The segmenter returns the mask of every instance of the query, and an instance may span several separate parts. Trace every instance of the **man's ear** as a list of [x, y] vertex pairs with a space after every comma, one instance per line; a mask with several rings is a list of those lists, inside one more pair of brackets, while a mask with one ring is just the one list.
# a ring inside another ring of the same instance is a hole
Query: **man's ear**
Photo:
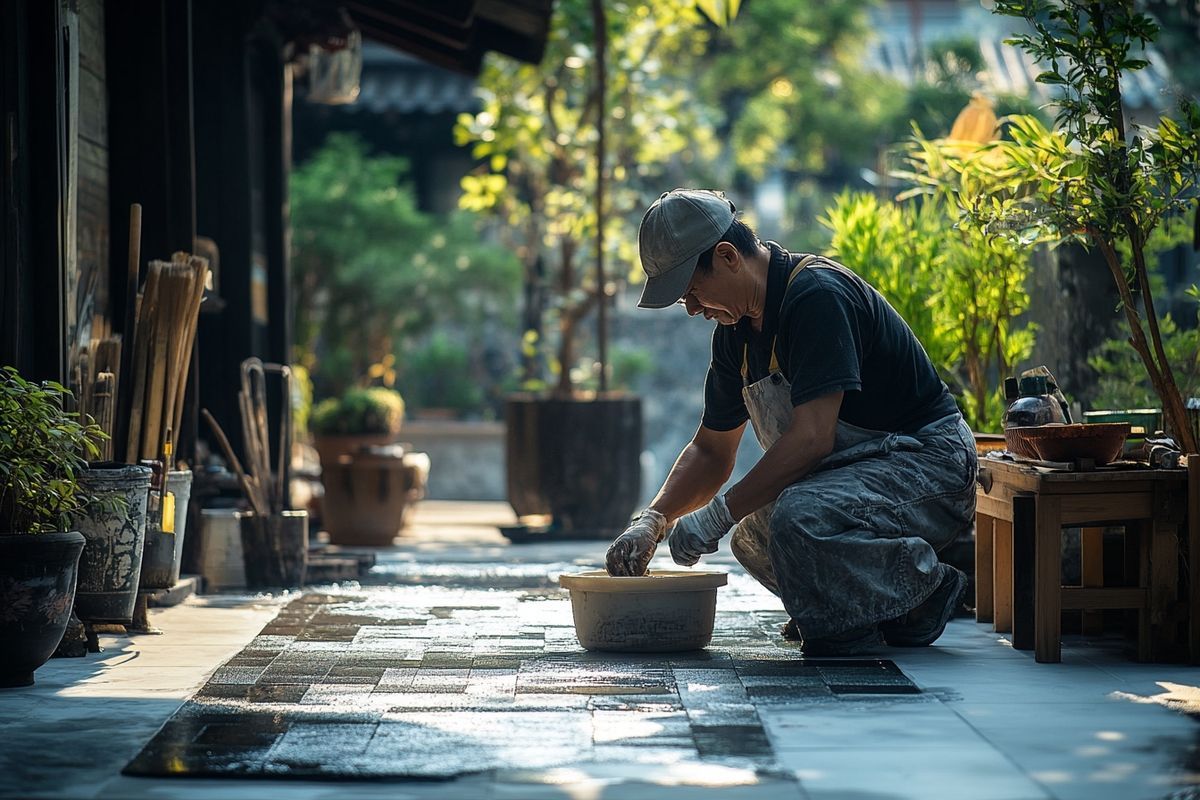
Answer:
[[740, 269], [742, 265], [742, 261], [741, 254], [733, 244], [729, 242], [723, 241], [718, 243], [715, 247], [713, 255], [713, 262], [714, 266], [720, 264], [733, 273], [737, 273]]

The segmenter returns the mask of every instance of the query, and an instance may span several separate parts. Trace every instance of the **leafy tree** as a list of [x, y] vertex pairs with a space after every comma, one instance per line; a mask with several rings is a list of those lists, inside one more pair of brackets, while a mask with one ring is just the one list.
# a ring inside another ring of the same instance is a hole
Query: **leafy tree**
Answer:
[[[583, 247], [598, 236], [595, 196], [598, 175], [594, 154], [600, 119], [605, 121], [607, 150], [604, 171], [608, 188], [603, 236], [606, 258], [625, 266], [633, 280], [637, 280], [635, 221], [652, 192], [657, 195], [669, 166], [716, 157], [710, 117], [688, 88], [697, 57], [703, 53], [709, 35], [695, 0], [631, 0], [609, 3], [604, 28], [595, 25], [594, 4], [584, 0], [561, 0], [556, 5], [543, 62], [534, 66], [496, 57], [489, 58], [479, 81], [483, 107], [476, 115], [461, 115], [455, 133], [458, 144], [469, 145], [482, 166], [462, 180], [461, 207], [494, 214], [505, 223], [506, 241], [524, 264], [526, 289], [524, 386], [539, 387], [544, 318], [555, 327], [557, 354], [549, 366], [557, 375], [556, 394], [572, 393], [571, 372], [578, 357], [577, 336], [582, 320], [615, 291], [615, 285], [598, 286]], [[604, 30], [610, 64], [604, 93], [596, 91], [597, 32]], [[721, 3], [725, 17], [737, 8]]]
[[[1120, 295], [1132, 343], [1160, 400], [1168, 423], [1187, 453], [1198, 450], [1161, 332], [1146, 257], [1146, 241], [1164, 218], [1183, 211], [1197, 194], [1200, 177], [1200, 109], [1189, 99], [1180, 100], [1178, 118], [1162, 117], [1156, 127], [1129, 125], [1122, 104], [1121, 75], [1147, 66], [1139, 52], [1156, 37], [1156, 25], [1129, 2], [1085, 0], [996, 0], [995, 12], [1026, 19], [1033, 32], [1012, 39], [1047, 69], [1037, 80], [1061, 88], [1055, 131], [1030, 116], [1012, 118], [1008, 139], [995, 144], [994, 153], [978, 160], [990, 174], [987, 182], [973, 184], [965, 179], [960, 194], [971, 215], [987, 230], [1023, 241], [1075, 239], [1099, 248]], [[1124, 241], [1130, 257], [1123, 260], [1117, 247]], [[998, 178], [1004, 191], [995, 191]]]
[[[1159, 402], [1142, 362], [1136, 352], [1129, 347], [1128, 320], [1121, 320], [1121, 336], [1106, 341], [1088, 356], [1088, 363], [1098, 374], [1097, 393], [1092, 405], [1099, 409], [1123, 409], [1155, 407]], [[1200, 291], [1193, 285], [1185, 291], [1185, 302], [1194, 316], [1189, 325], [1181, 327], [1170, 313], [1162, 314], [1159, 324], [1167, 357], [1175, 369], [1181, 392], [1186, 396], [1200, 396]], [[1151, 234], [1146, 244], [1150, 264], [1155, 264], [1162, 256], [1179, 247], [1188, 245], [1192, 237], [1192, 227], [1189, 220], [1180, 215], [1167, 220]], [[1166, 289], [1164, 277], [1152, 268], [1151, 284], [1156, 296], [1162, 296]], [[1129, 258], [1128, 243], [1121, 243], [1118, 249], [1123, 260]]]
[[504, 314], [511, 304], [519, 277], [519, 265], [510, 253], [481, 239], [475, 215], [463, 211], [446, 219], [419, 211], [403, 159], [368, 155], [363, 144], [350, 135], [334, 134], [310, 160], [296, 168], [291, 177], [291, 209], [294, 234], [293, 258], [297, 362], [310, 369], [319, 394], [340, 394], [349, 386], [374, 381], [391, 387], [413, 339], [440, 323], [463, 324], [483, 317]]
[[753, 179], [761, 177], [769, 166], [811, 174], [837, 174], [844, 165], [874, 164], [878, 147], [890, 141], [887, 125], [902, 109], [906, 93], [901, 85], [869, 68], [863, 59], [869, 30], [866, 5], [856, 0], [756, 0], [742, 8], [735, 23], [711, 48], [701, 80], [703, 98], [724, 110], [728, 120], [721, 130], [737, 166]]

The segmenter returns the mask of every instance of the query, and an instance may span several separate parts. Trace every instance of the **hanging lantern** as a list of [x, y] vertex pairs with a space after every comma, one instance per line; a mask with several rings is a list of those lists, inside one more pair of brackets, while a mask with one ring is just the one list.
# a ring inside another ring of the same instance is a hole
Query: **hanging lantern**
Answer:
[[308, 87], [307, 101], [332, 105], [353, 103], [359, 95], [362, 69], [362, 38], [359, 29], [352, 27], [344, 36], [344, 44], [339, 40], [335, 45], [310, 43], [307, 61]]

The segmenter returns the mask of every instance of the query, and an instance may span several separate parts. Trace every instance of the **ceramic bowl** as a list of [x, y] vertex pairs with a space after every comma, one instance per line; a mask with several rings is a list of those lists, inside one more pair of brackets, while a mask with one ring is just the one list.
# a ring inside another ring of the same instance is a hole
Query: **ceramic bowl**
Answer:
[[1091, 459], [1098, 465], [1106, 464], [1117, 458], [1131, 429], [1129, 422], [1110, 423], [1049, 425], [1016, 429], [1021, 431], [1026, 440], [1035, 448], [1040, 458], [1049, 461], [1067, 462], [1079, 459]]
[[643, 577], [611, 577], [603, 569], [559, 576], [560, 585], [569, 591], [577, 636], [582, 646], [589, 650], [624, 652], [671, 652], [703, 649], [710, 642], [714, 625], [717, 588], [727, 583], [727, 573], [692, 570], [656, 570]]

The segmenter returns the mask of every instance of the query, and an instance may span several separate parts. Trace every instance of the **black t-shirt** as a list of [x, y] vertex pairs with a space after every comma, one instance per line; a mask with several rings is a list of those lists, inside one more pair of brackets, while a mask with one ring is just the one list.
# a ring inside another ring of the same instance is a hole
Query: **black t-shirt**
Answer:
[[839, 419], [857, 426], [880, 431], [909, 433], [958, 410], [955, 401], [907, 324], [875, 289], [849, 270], [824, 258], [810, 263], [788, 286], [787, 279], [800, 258], [770, 241], [770, 258], [762, 331], [755, 331], [747, 318], [732, 326], [717, 325], [712, 342], [712, 359], [705, 383], [704, 427], [720, 431], [736, 429], [749, 418], [741, 393], [743, 353], [747, 355], [749, 382], [768, 377], [773, 340], [780, 371], [790, 382], [793, 407], [834, 391], [844, 391]]

